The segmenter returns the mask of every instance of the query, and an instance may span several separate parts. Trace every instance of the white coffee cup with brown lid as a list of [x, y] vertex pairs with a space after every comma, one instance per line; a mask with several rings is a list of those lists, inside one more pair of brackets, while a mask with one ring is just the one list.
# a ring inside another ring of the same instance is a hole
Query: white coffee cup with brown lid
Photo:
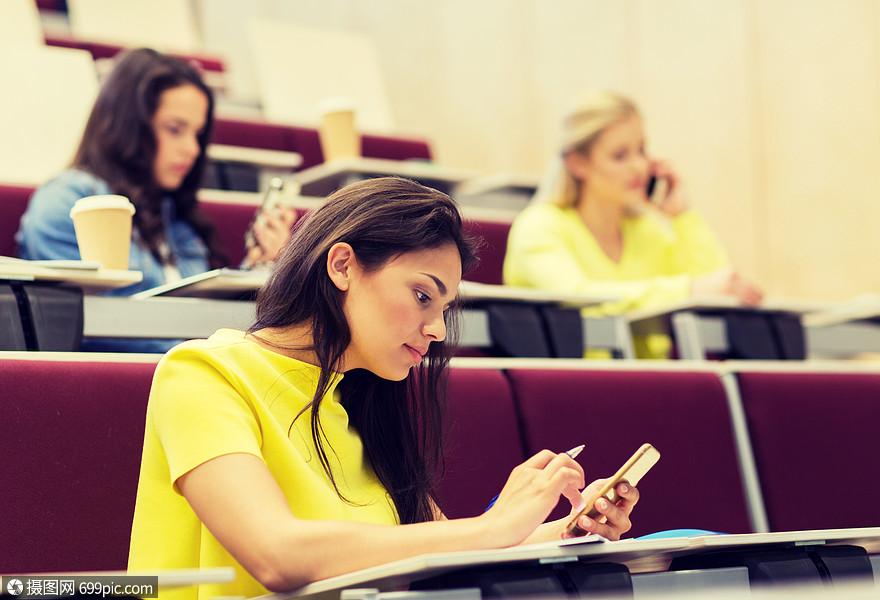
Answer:
[[99, 262], [104, 269], [119, 270], [128, 270], [132, 228], [132, 218], [135, 212], [135, 207], [126, 197], [119, 195], [96, 195], [79, 199], [71, 209], [70, 216], [73, 221], [81, 259], [88, 262]]

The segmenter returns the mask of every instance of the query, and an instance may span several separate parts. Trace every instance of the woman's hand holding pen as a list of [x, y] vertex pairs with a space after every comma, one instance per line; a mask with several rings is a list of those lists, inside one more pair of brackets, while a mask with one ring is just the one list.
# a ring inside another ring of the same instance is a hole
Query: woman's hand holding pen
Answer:
[[[578, 526], [588, 534], [597, 534], [609, 540], [616, 541], [631, 528], [630, 515], [639, 498], [639, 493], [636, 488], [625, 483], [617, 485], [617, 494], [621, 497], [617, 503], [613, 504], [604, 498], [600, 498], [595, 505], [597, 509], [604, 517], [596, 521], [583, 514], [578, 520]], [[565, 527], [580, 511], [588, 500], [596, 496], [607, 479], [601, 479], [593, 482], [582, 491], [579, 496], [579, 503], [572, 502], [572, 510], [569, 516], [560, 521], [562, 529], [562, 537], [573, 537], [565, 531]]]
[[557, 454], [547, 450], [542, 450], [514, 469], [493, 505], [480, 518], [494, 521], [488, 530], [501, 546], [515, 545], [523, 541], [541, 525], [556, 505], [560, 495], [565, 495], [571, 502], [582, 501], [578, 492], [585, 484], [583, 470], [571, 457], [564, 453]]

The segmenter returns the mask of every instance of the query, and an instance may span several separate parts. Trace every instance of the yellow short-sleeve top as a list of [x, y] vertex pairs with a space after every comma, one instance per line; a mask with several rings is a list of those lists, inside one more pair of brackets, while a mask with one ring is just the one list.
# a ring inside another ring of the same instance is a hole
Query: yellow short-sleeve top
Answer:
[[172, 349], [158, 364], [149, 397], [143, 453], [131, 539], [129, 571], [232, 566], [237, 570], [236, 583], [161, 591], [161, 598], [205, 598], [234, 595], [252, 597], [268, 591], [250, 576], [205, 528], [175, 485], [182, 475], [210, 459], [230, 453], [250, 453], [263, 460], [282, 489], [296, 518], [349, 520], [391, 525], [399, 522], [395, 506], [365, 458], [360, 436], [350, 425], [337, 389], [339, 374], [320, 405], [319, 414], [336, 483], [349, 502], [341, 500], [319, 460], [310, 429], [310, 411], [297, 415], [314, 398], [320, 368], [273, 352], [246, 338], [242, 331], [220, 330], [208, 339], [188, 341]]

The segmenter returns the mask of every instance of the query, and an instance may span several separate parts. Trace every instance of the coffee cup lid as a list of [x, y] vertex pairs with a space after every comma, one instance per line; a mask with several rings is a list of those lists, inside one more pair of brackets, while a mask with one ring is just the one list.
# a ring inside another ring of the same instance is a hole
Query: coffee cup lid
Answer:
[[73, 218], [75, 214], [88, 210], [105, 209], [122, 209], [129, 210], [132, 215], [135, 213], [135, 207], [126, 197], [119, 195], [96, 195], [82, 198], [76, 201], [70, 212], [70, 217]]

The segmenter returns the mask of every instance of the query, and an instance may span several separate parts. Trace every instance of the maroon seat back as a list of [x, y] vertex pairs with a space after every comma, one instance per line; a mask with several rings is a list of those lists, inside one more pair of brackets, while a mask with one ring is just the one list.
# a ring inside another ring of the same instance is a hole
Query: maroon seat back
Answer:
[[0, 536], [0, 571], [7, 573], [52, 572], [126, 569], [142, 448], [147, 400], [155, 363], [84, 362], [8, 359], [0, 361], [0, 421], [4, 430], [0, 438], [0, 469], [7, 481], [0, 488]]
[[501, 372], [496, 370], [452, 368], [449, 386], [449, 411], [445, 431], [446, 471], [440, 489], [440, 507], [449, 518], [476, 516], [484, 510], [492, 498], [500, 492], [511, 470], [525, 459], [518, 429], [517, 418], [509, 384]]
[[363, 156], [372, 158], [392, 160], [417, 160], [430, 161], [432, 158], [428, 142], [422, 139], [406, 138], [365, 134], [361, 140], [362, 147], [361, 151]]
[[[256, 120], [238, 120], [218, 117], [214, 122], [211, 141], [214, 143], [300, 153], [303, 160], [300, 168], [305, 169], [325, 162], [317, 129], [310, 127], [295, 126]], [[363, 157], [393, 160], [431, 160], [430, 144], [420, 139], [364, 134], [362, 138], [362, 153]]]
[[[89, 52], [95, 60], [112, 58], [128, 48], [126, 46], [94, 40], [87, 40], [61, 35], [48, 34], [44, 36], [46, 45], [84, 50]], [[222, 57], [174, 52], [173, 55], [188, 62], [195, 63], [204, 70], [221, 73], [225, 71], [225, 65]]]
[[[514, 369], [507, 371], [523, 423], [526, 451], [532, 453], [544, 448], [559, 452], [583, 444], [587, 445], [577, 460], [584, 468], [588, 481], [612, 475], [636, 449], [646, 442], [653, 444], [661, 454], [660, 460], [638, 486], [642, 495], [633, 519], [632, 536], [673, 529], [692, 528], [731, 533], [743, 533], [752, 530], [741, 480], [725, 391], [718, 376], [712, 372], [585, 370], [538, 370]], [[559, 506], [554, 516], [566, 515], [570, 506]]]
[[472, 220], [467, 222], [468, 234], [481, 238], [482, 242], [478, 253], [479, 261], [475, 268], [465, 276], [465, 279], [479, 283], [499, 285], [503, 283], [502, 271], [504, 258], [506, 251], [507, 241], [511, 223], [490, 221], [476, 221]]
[[317, 129], [306, 127], [290, 126], [285, 128], [286, 134], [290, 140], [290, 145], [288, 150], [299, 153], [303, 159], [300, 169], [306, 169], [315, 166], [324, 162], [323, 152], [320, 145], [319, 135]]
[[256, 121], [242, 121], [219, 118], [215, 118], [213, 125], [211, 143], [248, 147], [280, 151], [289, 151], [294, 142], [286, 128], [272, 123]]
[[740, 372], [737, 376], [769, 523], [771, 531], [877, 526], [880, 522], [880, 478], [873, 459], [880, 420], [880, 374], [850, 373], [803, 373]]
[[234, 268], [240, 265], [245, 255], [245, 249], [244, 242], [245, 234], [258, 208], [252, 205], [238, 204], [222, 202], [199, 201], [199, 208], [204, 212], [215, 228], [222, 248], [227, 257], [229, 267]]
[[15, 234], [18, 230], [21, 217], [27, 208], [28, 201], [35, 188], [27, 186], [0, 185], [0, 256], [17, 256], [17, 245], [14, 238]]

